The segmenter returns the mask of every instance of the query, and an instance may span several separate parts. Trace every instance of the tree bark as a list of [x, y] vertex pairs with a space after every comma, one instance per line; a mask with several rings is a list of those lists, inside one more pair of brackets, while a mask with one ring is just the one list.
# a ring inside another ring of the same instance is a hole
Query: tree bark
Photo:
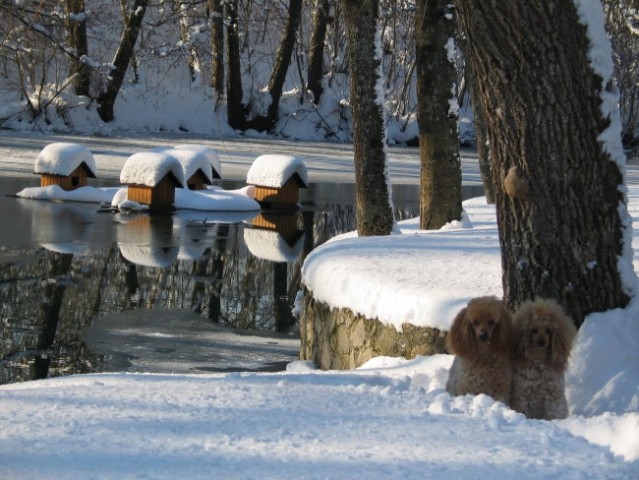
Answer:
[[287, 21], [283, 36], [280, 43], [269, 82], [268, 89], [271, 99], [266, 115], [259, 115], [251, 121], [251, 127], [259, 131], [272, 131], [277, 123], [279, 110], [279, 104], [282, 94], [284, 84], [295, 44], [297, 30], [300, 23], [302, 4], [302, 0], [290, 0], [289, 4]]
[[599, 140], [601, 133], [609, 127], [611, 119], [601, 113], [602, 78], [593, 71], [588, 59], [589, 39], [585, 26], [580, 23], [575, 4], [568, 0], [544, 0], [488, 2], [481, 0], [456, 0], [460, 23], [468, 39], [468, 57], [477, 79], [478, 92], [486, 118], [486, 126], [491, 149], [499, 234], [502, 255], [503, 285], [506, 304], [511, 308], [537, 296], [557, 299], [571, 314], [578, 327], [590, 312], [624, 307], [629, 300], [631, 286], [622, 280], [622, 269], [633, 273], [627, 230], [631, 228], [627, 210], [621, 162]]
[[307, 82], [307, 90], [311, 92], [313, 97], [312, 100], [315, 105], [319, 104], [320, 99], [323, 92], [323, 87], [322, 83], [324, 72], [324, 46], [329, 16], [330, 0], [315, 0], [314, 4], [312, 33], [310, 41], [308, 57]]
[[211, 87], [215, 90], [216, 100], [216, 108], [224, 98], [224, 29], [223, 0], [209, 0], [209, 12], [211, 32], [211, 53], [212, 57], [211, 68]]
[[450, 221], [461, 219], [462, 206], [461, 185], [462, 180], [459, 150], [459, 137], [457, 129], [458, 111], [451, 106], [451, 100], [455, 101], [457, 77], [453, 59], [449, 58], [452, 45], [446, 45], [455, 37], [455, 23], [452, 9], [448, 0], [417, 0], [415, 15], [416, 63], [420, 157], [421, 164], [420, 229], [438, 229]]
[[108, 74], [106, 88], [99, 96], [97, 101], [98, 105], [97, 109], [98, 113], [103, 121], [108, 122], [112, 121], [114, 117], [113, 111], [115, 102], [120, 89], [124, 80], [125, 75], [130, 62], [141, 25], [149, 0], [135, 0], [132, 10], [125, 20], [125, 27], [121, 37], [119, 45], [112, 63], [113, 67]]
[[377, 25], [379, 13], [379, 6], [377, 0], [342, 0], [342, 4], [347, 42], [347, 55], [349, 60], [351, 77], [350, 98], [353, 120], [353, 133], [356, 199], [357, 231], [360, 236], [379, 235], [389, 235], [394, 225], [389, 176], [386, 163], [385, 138], [385, 127], [381, 95], [381, 61], [376, 50], [378, 43]]
[[246, 129], [246, 110], [243, 104], [243, 95], [241, 71], [238, 16], [238, 9], [237, 0], [227, 0], [224, 5], [229, 24], [227, 28], [227, 45], [228, 67], [227, 100], [227, 107], [228, 123], [232, 128], [242, 130]]
[[80, 60], [88, 55], [88, 45], [86, 29], [85, 4], [84, 0], [65, 0], [65, 6], [66, 14], [65, 21], [69, 46], [75, 51], [75, 56], [71, 58], [70, 75], [75, 77], [73, 83], [77, 95], [90, 96], [90, 88], [91, 70], [89, 66]]

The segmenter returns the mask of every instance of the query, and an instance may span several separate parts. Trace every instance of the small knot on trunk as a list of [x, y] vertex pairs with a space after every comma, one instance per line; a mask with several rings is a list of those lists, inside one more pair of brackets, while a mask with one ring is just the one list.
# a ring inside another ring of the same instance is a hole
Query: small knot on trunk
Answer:
[[509, 170], [503, 182], [503, 186], [506, 194], [513, 198], [524, 199], [527, 197], [530, 187], [530, 182], [521, 168], [517, 166], [513, 166]]

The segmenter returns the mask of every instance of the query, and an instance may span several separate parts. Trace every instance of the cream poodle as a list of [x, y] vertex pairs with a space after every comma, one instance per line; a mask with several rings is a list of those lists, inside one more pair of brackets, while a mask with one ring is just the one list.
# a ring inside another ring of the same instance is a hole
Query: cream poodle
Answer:
[[565, 384], [564, 375], [573, 342], [576, 335], [576, 329], [570, 319], [556, 301], [548, 299], [537, 299], [523, 303], [513, 317], [514, 344], [513, 377], [513, 387], [511, 399], [511, 408], [524, 414], [529, 418], [550, 420], [568, 417], [568, 408], [565, 392]]
[[487, 296], [472, 299], [457, 315], [448, 334], [447, 341], [448, 351], [456, 355], [450, 371], [446, 389], [452, 396], [483, 393], [505, 403], [510, 399], [512, 382], [511, 348], [511, 314], [497, 297]]

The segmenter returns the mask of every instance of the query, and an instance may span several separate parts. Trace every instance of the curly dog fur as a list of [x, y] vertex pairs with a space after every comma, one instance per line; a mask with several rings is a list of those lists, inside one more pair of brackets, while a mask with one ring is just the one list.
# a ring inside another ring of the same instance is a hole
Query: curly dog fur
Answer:
[[529, 418], [550, 420], [568, 417], [568, 408], [565, 393], [565, 384], [564, 375], [576, 331], [572, 322], [558, 303], [549, 299], [537, 299], [523, 303], [513, 317], [514, 344], [513, 361], [513, 387], [511, 399], [511, 408], [524, 414]]
[[474, 298], [456, 315], [447, 338], [447, 345], [450, 352], [456, 354], [445, 389], [452, 395], [478, 394], [483, 393], [505, 403], [510, 400], [512, 383], [511, 346], [512, 341], [511, 334], [511, 314], [497, 297], [488, 296]]

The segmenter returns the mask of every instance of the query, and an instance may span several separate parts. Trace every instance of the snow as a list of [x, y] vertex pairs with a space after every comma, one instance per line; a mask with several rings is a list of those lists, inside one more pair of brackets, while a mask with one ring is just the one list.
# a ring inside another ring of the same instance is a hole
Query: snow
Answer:
[[165, 153], [177, 159], [182, 166], [184, 180], [188, 181], [198, 170], [202, 172], [209, 184], [213, 182], [213, 177], [212, 166], [207, 156], [202, 152], [197, 150], [174, 147], [160, 150], [155, 150], [161, 153]]
[[217, 174], [217, 178], [222, 178], [222, 168], [220, 160], [218, 155], [215, 150], [204, 145], [196, 144], [178, 144], [173, 148], [181, 150], [188, 150], [200, 153], [206, 156], [209, 161], [212, 168], [215, 177]]
[[97, 170], [94, 158], [90, 150], [84, 146], [72, 143], [62, 142], [55, 142], [44, 147], [37, 157], [34, 169], [34, 173], [67, 176], [71, 174], [77, 167], [84, 163], [94, 177]]
[[155, 151], [148, 151], [135, 153], [128, 158], [123, 167], [120, 174], [120, 181], [125, 184], [134, 184], [152, 187], [156, 186], [167, 174], [171, 173], [180, 185], [184, 186], [184, 177], [181, 165], [177, 159], [169, 154]]
[[[466, 200], [463, 205], [466, 215], [464, 222], [456, 222], [437, 231], [419, 231], [418, 218], [397, 224], [402, 234], [383, 237], [361, 238], [352, 233], [337, 237], [312, 251], [306, 259], [302, 270], [303, 282], [313, 293], [314, 298], [339, 308], [346, 307], [369, 318], [375, 318], [400, 330], [405, 323], [448, 330], [455, 315], [471, 297], [485, 295], [501, 295], [501, 266], [494, 205], [487, 205], [484, 197]], [[373, 259], [370, 264], [362, 259]], [[451, 270], [449, 275], [441, 273]]]
[[294, 175], [298, 176], [304, 187], [308, 186], [308, 175], [306, 167], [300, 158], [294, 156], [279, 154], [265, 154], [257, 157], [253, 162], [247, 174], [246, 182], [250, 184], [265, 187], [280, 188]]
[[106, 187], [98, 188], [90, 186], [80, 187], [74, 190], [67, 191], [56, 185], [44, 187], [28, 187], [15, 194], [17, 197], [44, 200], [52, 200], [76, 202], [99, 203], [111, 203], [112, 198], [119, 189], [119, 187]]

